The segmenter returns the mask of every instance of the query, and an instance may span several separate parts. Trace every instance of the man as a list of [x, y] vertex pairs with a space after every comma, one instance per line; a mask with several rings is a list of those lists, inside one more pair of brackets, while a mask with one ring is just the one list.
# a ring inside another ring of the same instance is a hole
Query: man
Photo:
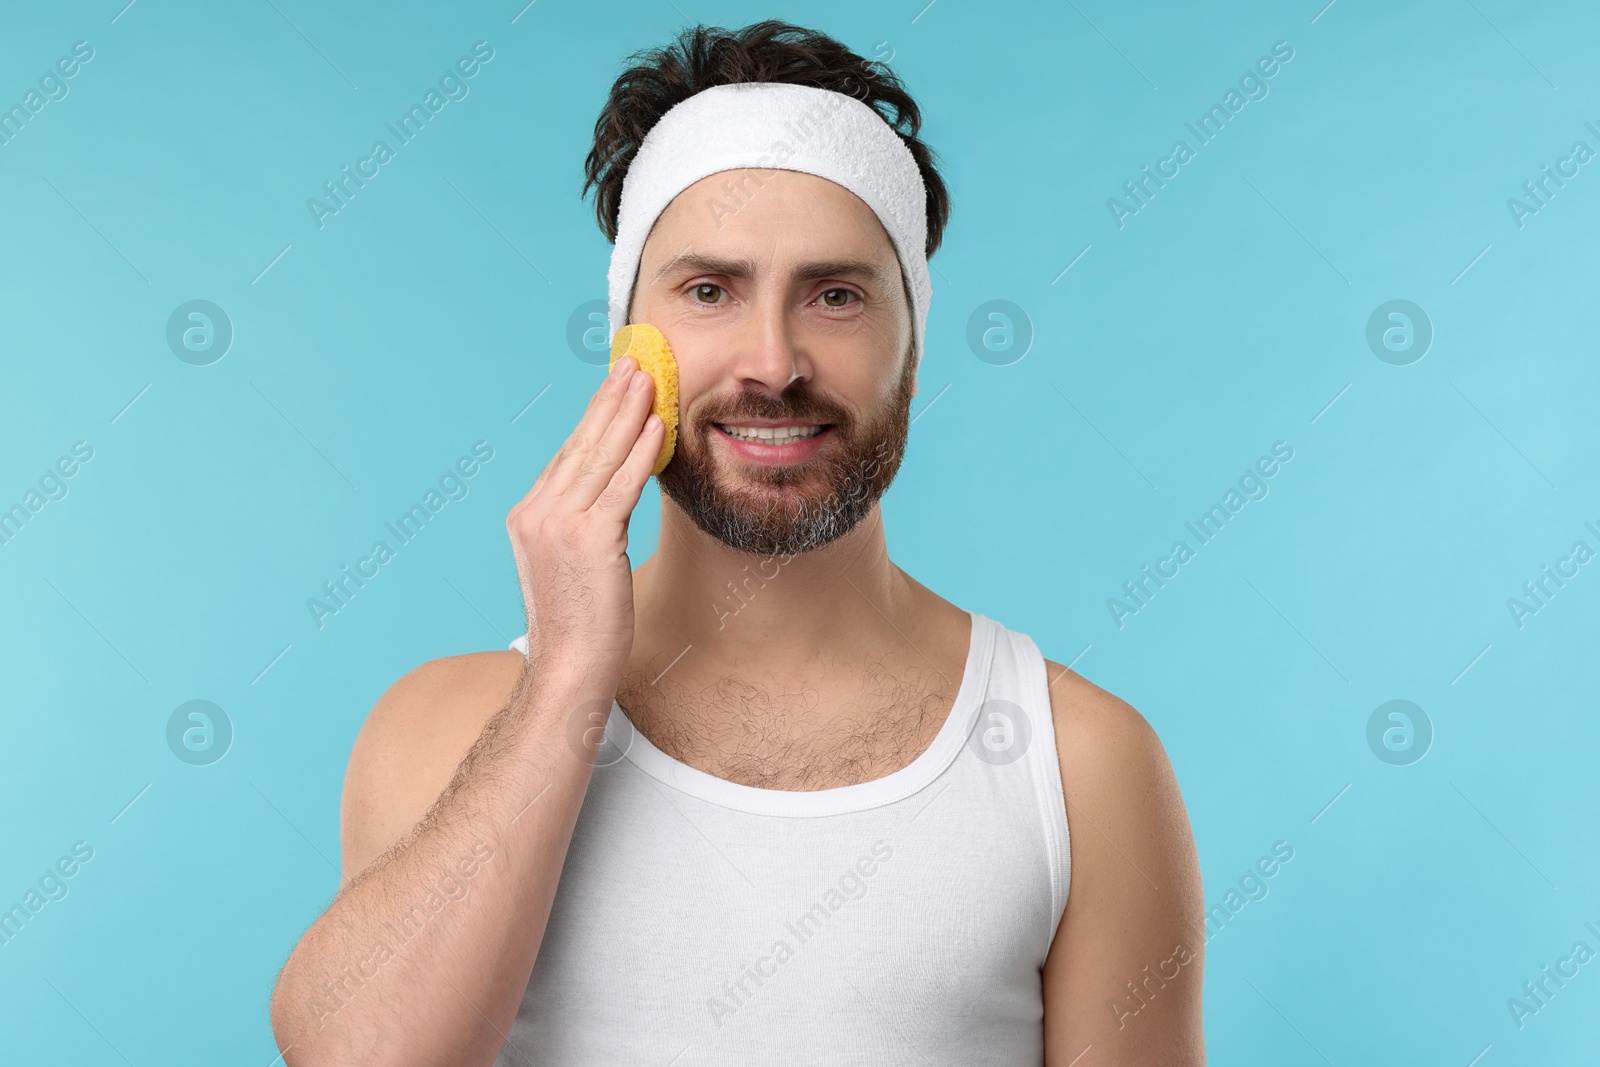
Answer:
[[575, 430], [507, 520], [530, 626], [513, 650], [443, 658], [411, 671], [379, 700], [352, 750], [343, 803], [343, 883], [338, 897], [295, 948], [274, 989], [272, 1021], [287, 1064], [899, 1064], [1202, 1065], [1202, 931], [1199, 867], [1180, 794], [1161, 745], [1137, 711], [1039, 652], [1031, 639], [943, 599], [889, 561], [879, 500], [903, 457], [929, 295], [926, 270], [949, 208], [910, 99], [894, 78], [825, 36], [771, 21], [731, 32], [698, 27], [617, 79], [588, 165], [602, 227], [613, 240], [611, 324], [651, 322], [670, 340], [680, 366], [678, 439], [663, 472], [659, 549], [635, 569], [626, 554], [628, 520], [665, 440], [650, 381], [626, 358], [596, 392]]

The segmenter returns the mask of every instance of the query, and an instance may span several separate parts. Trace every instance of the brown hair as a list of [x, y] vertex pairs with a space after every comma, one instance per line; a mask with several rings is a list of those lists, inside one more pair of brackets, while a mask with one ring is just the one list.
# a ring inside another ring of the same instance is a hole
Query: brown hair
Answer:
[[607, 239], [615, 243], [618, 213], [624, 177], [645, 135], [670, 108], [702, 90], [719, 85], [752, 82], [779, 82], [806, 85], [846, 93], [873, 107], [898, 134], [918, 165], [926, 190], [927, 237], [925, 255], [931, 257], [938, 248], [949, 216], [949, 194], [935, 166], [936, 153], [920, 140], [921, 112], [897, 76], [883, 64], [866, 60], [826, 34], [776, 20], [766, 20], [735, 30], [698, 24], [682, 31], [672, 45], [635, 52], [630, 58], [636, 62], [616, 79], [594, 127], [594, 145], [584, 163], [585, 180], [579, 196], [596, 187], [595, 217]]

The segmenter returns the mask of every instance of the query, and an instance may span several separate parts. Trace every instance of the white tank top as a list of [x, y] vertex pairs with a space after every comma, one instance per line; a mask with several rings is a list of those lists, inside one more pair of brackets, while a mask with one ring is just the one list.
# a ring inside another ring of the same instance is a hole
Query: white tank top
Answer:
[[[923, 1067], [948, 1064], [1042, 1065], [1041, 970], [1064, 909], [1071, 877], [1068, 832], [1043, 656], [1031, 639], [971, 610], [972, 630], [964, 672], [953, 708], [929, 747], [898, 772], [862, 783], [813, 791], [770, 790], [738, 784], [694, 769], [654, 747], [614, 701], [528, 987], [496, 1067], [851, 1065]], [[526, 654], [526, 634], [510, 646]]]

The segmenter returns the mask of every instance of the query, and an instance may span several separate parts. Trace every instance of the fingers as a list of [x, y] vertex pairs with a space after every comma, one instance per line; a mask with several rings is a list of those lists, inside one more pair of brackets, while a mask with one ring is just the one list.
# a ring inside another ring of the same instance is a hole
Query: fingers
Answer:
[[537, 497], [547, 494], [558, 495], [565, 491], [576, 476], [582, 457], [588, 453], [622, 406], [629, 375], [638, 365], [632, 357], [623, 357], [613, 369], [623, 371], [621, 376], [609, 375], [595, 391], [576, 427], [542, 471], [518, 506], [527, 506]]
[[574, 509], [587, 510], [607, 487], [623, 463], [637, 446], [643, 424], [651, 411], [654, 383], [648, 374], [636, 370], [629, 377], [625, 394], [615, 415], [602, 432], [598, 441], [582, 456], [574, 456], [578, 461], [576, 474], [562, 495]]
[[595, 502], [593, 510], [621, 519], [625, 528], [632, 510], [636, 507], [644, 484], [648, 479], [658, 457], [665, 432], [664, 425], [659, 416], [652, 411], [646, 419], [641, 431], [621, 466], [616, 470]]

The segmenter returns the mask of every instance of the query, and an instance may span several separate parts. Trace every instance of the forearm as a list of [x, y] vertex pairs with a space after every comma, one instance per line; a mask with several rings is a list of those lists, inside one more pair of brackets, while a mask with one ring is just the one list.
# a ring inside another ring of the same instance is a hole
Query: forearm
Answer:
[[503, 1042], [531, 973], [593, 764], [571, 734], [575, 717], [586, 707], [603, 708], [616, 688], [577, 670], [528, 670], [505, 708], [492, 718], [442, 794], [411, 834], [349, 883], [297, 945], [279, 978], [272, 1002], [272, 1024], [288, 1067], [320, 1067], [337, 1064], [491, 1064]]

